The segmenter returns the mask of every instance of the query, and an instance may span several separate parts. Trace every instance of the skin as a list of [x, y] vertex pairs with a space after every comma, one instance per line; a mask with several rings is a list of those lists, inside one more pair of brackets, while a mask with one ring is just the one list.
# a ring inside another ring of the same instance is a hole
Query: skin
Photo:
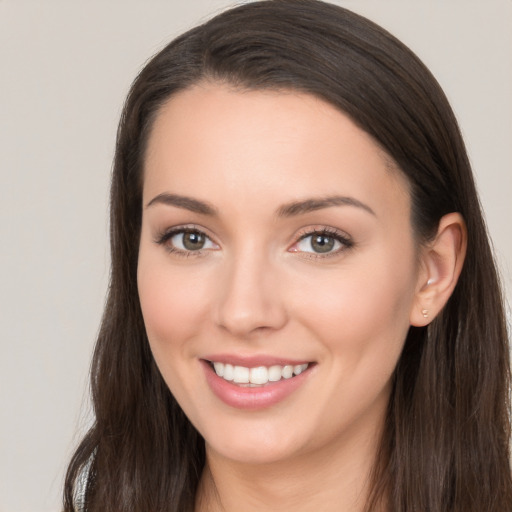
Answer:
[[[207, 462], [197, 500], [197, 510], [253, 511], [362, 510], [390, 392], [391, 378], [410, 325], [426, 325], [448, 298], [460, 268], [464, 226], [459, 217], [446, 218], [440, 229], [440, 250], [418, 246], [410, 223], [410, 197], [406, 180], [379, 147], [343, 113], [319, 99], [297, 92], [239, 91], [222, 84], [202, 83], [171, 97], [157, 117], [148, 144], [143, 181], [143, 214], [138, 273], [139, 296], [151, 349], [167, 385], [206, 442]], [[270, 407], [250, 412], [228, 406], [213, 394], [205, 379], [201, 358], [216, 352], [247, 356], [261, 354], [315, 362], [303, 384], [284, 400]], [[202, 251], [175, 252], [183, 238], [179, 234], [161, 244], [162, 233], [179, 227], [196, 228], [208, 236]], [[349, 197], [356, 203], [329, 206], [293, 215], [277, 215], [280, 209], [291, 202], [335, 196]], [[308, 231], [333, 230], [351, 241], [348, 245], [340, 243], [327, 256], [314, 253]], [[217, 213], [213, 215], [191, 211], [187, 205], [167, 204], [153, 199], [163, 193], [184, 196], [209, 204]], [[427, 306], [429, 318], [420, 313]]]

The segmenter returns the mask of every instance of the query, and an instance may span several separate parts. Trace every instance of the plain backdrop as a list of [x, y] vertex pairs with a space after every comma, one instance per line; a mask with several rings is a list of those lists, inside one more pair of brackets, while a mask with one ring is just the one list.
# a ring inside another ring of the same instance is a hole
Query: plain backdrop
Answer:
[[[109, 272], [107, 205], [109, 178], [117, 121], [127, 89], [144, 62], [170, 39], [231, 3], [223, 0], [157, 1], [0, 0], [0, 255], [0, 311], [1, 325], [0, 382], [0, 512], [58, 512], [64, 469], [74, 447], [90, 421], [87, 382], [90, 358], [102, 311]], [[410, 46], [434, 72], [452, 102], [468, 146], [486, 215], [510, 301], [512, 290], [512, 171], [512, 0], [429, 0], [354, 0], [336, 2], [363, 14], [384, 26]]]

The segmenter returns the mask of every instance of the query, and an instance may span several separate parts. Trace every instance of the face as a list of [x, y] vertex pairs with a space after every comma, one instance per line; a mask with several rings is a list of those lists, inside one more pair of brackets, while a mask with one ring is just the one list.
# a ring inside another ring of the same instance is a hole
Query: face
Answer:
[[167, 385], [206, 442], [208, 452], [242, 462], [273, 462], [333, 449], [377, 432], [389, 399], [390, 381], [407, 333], [418, 280], [417, 252], [410, 222], [410, 199], [406, 182], [370, 137], [334, 107], [309, 95], [292, 92], [235, 91], [223, 85], [201, 84], [173, 96], [157, 116], [148, 144], [143, 181], [143, 215], [138, 272], [138, 287], [145, 324], [153, 355]]

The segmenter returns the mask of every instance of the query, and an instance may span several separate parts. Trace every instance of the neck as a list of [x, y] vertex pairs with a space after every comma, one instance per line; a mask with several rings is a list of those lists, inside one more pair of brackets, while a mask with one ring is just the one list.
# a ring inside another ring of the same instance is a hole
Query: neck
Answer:
[[196, 506], [196, 512], [262, 512], [266, 511], [295, 512], [304, 512], [314, 510], [325, 512], [343, 511], [364, 512], [370, 488], [370, 476], [375, 463], [380, 437], [380, 430], [371, 432], [360, 431], [338, 442], [337, 446], [329, 445], [320, 450], [316, 450], [296, 456], [292, 459], [264, 464], [249, 464], [225, 458], [206, 445], [207, 459], [200, 484]]

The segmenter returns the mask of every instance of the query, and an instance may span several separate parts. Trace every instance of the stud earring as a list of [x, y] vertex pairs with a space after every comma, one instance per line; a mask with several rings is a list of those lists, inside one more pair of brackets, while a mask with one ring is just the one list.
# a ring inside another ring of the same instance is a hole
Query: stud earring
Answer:
[[428, 313], [429, 313], [427, 309], [422, 309], [422, 314], [424, 318], [428, 318]]

